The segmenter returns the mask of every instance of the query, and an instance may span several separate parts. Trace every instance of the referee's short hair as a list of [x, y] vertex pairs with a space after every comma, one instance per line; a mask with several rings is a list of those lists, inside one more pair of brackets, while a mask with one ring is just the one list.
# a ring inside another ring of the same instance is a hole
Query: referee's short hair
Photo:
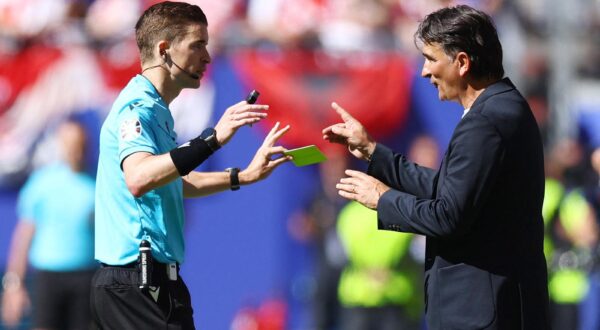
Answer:
[[135, 27], [137, 44], [139, 49], [142, 63], [152, 60], [153, 56], [153, 48], [156, 42], [160, 40], [167, 40], [171, 42], [176, 42], [183, 38], [187, 32], [187, 28], [192, 24], [201, 24], [207, 26], [208, 24], [206, 16], [200, 7], [183, 2], [176, 2], [166, 1], [153, 5], [145, 10], [137, 22]]
[[419, 48], [419, 41], [429, 44], [439, 43], [446, 54], [453, 57], [460, 52], [464, 52], [469, 55], [471, 62], [470, 72], [473, 78], [495, 80], [500, 79], [505, 75], [502, 63], [503, 53], [496, 29], [490, 16], [483, 12], [465, 5], [461, 5], [453, 7], [443, 8], [429, 14], [424, 19], [419, 25], [414, 37], [415, 43]]

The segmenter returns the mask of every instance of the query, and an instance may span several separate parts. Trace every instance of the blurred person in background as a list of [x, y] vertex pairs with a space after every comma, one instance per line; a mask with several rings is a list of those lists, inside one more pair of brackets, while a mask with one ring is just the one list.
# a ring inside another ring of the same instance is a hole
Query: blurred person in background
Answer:
[[320, 183], [308, 205], [290, 219], [290, 231], [293, 237], [301, 241], [306, 241], [315, 247], [314, 264], [315, 288], [311, 298], [311, 307], [313, 322], [311, 329], [320, 330], [329, 330], [338, 329], [340, 307], [337, 293], [340, 274], [347, 260], [336, 229], [339, 212], [346, 202], [338, 195], [334, 184], [348, 166], [348, 157], [344, 150], [332, 149], [327, 152], [328, 160], [319, 164], [319, 173]]
[[[543, 213], [546, 231], [544, 250], [548, 262], [550, 307], [552, 328], [556, 330], [567, 329], [599, 329], [600, 319], [597, 314], [600, 301], [600, 287], [598, 277], [599, 268], [598, 257], [598, 192], [597, 185], [589, 185], [593, 182], [597, 182], [597, 173], [592, 180], [590, 173], [595, 171], [594, 154], [589, 157], [584, 143], [572, 138], [564, 138], [550, 145], [545, 156], [546, 177]], [[587, 163], [591, 158], [591, 164]]]
[[[591, 246], [591, 262], [592, 266], [588, 278], [588, 288], [587, 293], [580, 304], [578, 321], [580, 330], [600, 330], [600, 315], [598, 312], [600, 309], [600, 246], [598, 238], [598, 229], [600, 225], [600, 147], [596, 147], [591, 150], [590, 160], [591, 166], [596, 175], [596, 180], [586, 190], [586, 198], [592, 208], [589, 212], [594, 214], [593, 224], [587, 226], [594, 229], [595, 240]], [[588, 237], [591, 235], [586, 233], [583, 237]]]
[[[425, 236], [406, 233], [387, 233], [376, 230], [377, 213], [370, 210], [356, 203], [347, 203], [338, 215], [337, 229], [347, 256], [338, 292], [340, 302], [343, 308], [340, 317], [341, 329], [347, 330], [390, 329], [417, 329], [423, 316], [422, 291], [422, 281], [417, 271], [423, 265], [425, 253]], [[430, 136], [424, 134], [415, 136], [411, 143], [407, 155], [408, 159], [422, 166], [433, 168], [439, 167], [439, 148], [437, 142]], [[339, 173], [335, 177], [340, 177]]]
[[579, 307], [587, 292], [588, 284], [588, 272], [591, 266], [591, 252], [597, 238], [597, 230], [590, 207], [582, 193], [582, 164], [585, 158], [582, 146], [579, 142], [571, 138], [566, 138], [558, 141], [549, 146], [545, 156], [545, 186], [542, 213], [544, 218], [545, 230], [544, 250], [548, 265], [549, 289], [551, 324], [554, 330], [578, 329]]
[[[416, 288], [418, 274], [417, 265], [410, 257], [409, 249], [414, 235], [409, 233], [394, 233], [377, 230], [377, 213], [355, 202], [350, 202], [341, 210], [337, 222], [337, 230], [348, 260], [344, 268], [339, 282], [338, 295], [342, 309], [340, 317], [340, 329], [349, 330], [373, 330], [418, 329], [418, 320], [421, 315], [418, 301], [421, 297]], [[410, 309], [418, 311], [411, 315]]]
[[[179, 268], [184, 260], [184, 217], [183, 198], [204, 196], [227, 190], [239, 190], [241, 185], [247, 185], [267, 178], [276, 167], [291, 159], [284, 156], [272, 160], [286, 150], [273, 144], [288, 131], [289, 125], [280, 130], [278, 123], [272, 128], [246, 169], [229, 168], [221, 172], [201, 173], [193, 170], [228, 142], [240, 127], [258, 122], [266, 116], [267, 105], [253, 105], [243, 101], [228, 108], [214, 128], [207, 128], [201, 135], [178, 147], [176, 143], [177, 136], [169, 106], [185, 87], [197, 89], [211, 59], [207, 49], [209, 40], [206, 16], [200, 7], [182, 2], [166, 2], [156, 4], [145, 10], [136, 24], [136, 37], [141, 57], [142, 73], [133, 77], [116, 100], [101, 129], [96, 196], [96, 240], [95, 257], [102, 265], [92, 280], [92, 313], [96, 325], [103, 329], [195, 329], [190, 293], [179, 273]], [[145, 272], [141, 264], [151, 263]]]
[[347, 155], [337, 149], [326, 162], [319, 164], [319, 175], [321, 179], [321, 191], [316, 194], [308, 215], [313, 228], [312, 232], [317, 245], [316, 270], [316, 288], [313, 300], [313, 313], [316, 330], [329, 330], [338, 328], [339, 320], [340, 306], [337, 293], [340, 275], [346, 259], [336, 228], [339, 211], [343, 206], [344, 200], [338, 196], [334, 188], [335, 178], [339, 177], [347, 166], [349, 161]]
[[467, 6], [457, 6], [438, 10], [426, 16], [419, 26], [414, 39], [425, 57], [422, 73], [437, 88], [440, 100], [455, 100], [464, 107], [463, 117], [456, 127], [439, 171], [417, 165], [372, 139], [361, 124], [336, 103], [331, 104], [344, 121], [323, 129], [324, 139], [346, 145], [354, 156], [369, 162], [367, 174], [349, 169], [336, 186], [341, 196], [377, 210], [379, 229], [416, 233], [428, 236], [425, 263], [425, 318], [429, 329], [549, 329], [547, 271], [543, 251], [543, 231], [542, 208], [544, 185], [543, 153], [540, 132], [528, 104], [508, 78], [503, 78], [502, 48], [491, 18], [485, 13]]
[[93, 230], [94, 195], [94, 179], [84, 172], [83, 164], [86, 141], [86, 132], [83, 126], [73, 121], [68, 121], [58, 126], [57, 135], [63, 161], [48, 165], [33, 172], [19, 194], [18, 213], [20, 219], [14, 231], [6, 271], [2, 281], [4, 292], [2, 299], [2, 320], [7, 327], [17, 326], [29, 308], [30, 300], [25, 283], [28, 262], [34, 267], [33, 306], [33, 328], [38, 329], [89, 329], [91, 322], [89, 306], [91, 278], [97, 266], [93, 254], [94, 239]]

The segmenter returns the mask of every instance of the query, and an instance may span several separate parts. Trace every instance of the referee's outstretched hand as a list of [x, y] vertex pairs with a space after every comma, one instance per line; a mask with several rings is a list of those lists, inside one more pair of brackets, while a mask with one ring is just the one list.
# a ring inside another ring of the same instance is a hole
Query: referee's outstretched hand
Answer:
[[232, 137], [239, 128], [245, 125], [256, 123], [267, 116], [268, 105], [253, 104], [249, 104], [245, 101], [241, 101], [227, 109], [219, 120], [215, 127], [218, 142], [223, 147]]
[[[276, 167], [292, 159], [291, 156], [284, 156], [283, 152], [287, 150], [281, 146], [275, 146], [275, 144], [290, 128], [289, 124], [283, 128], [279, 129], [280, 123], [277, 122], [266, 137], [247, 168], [243, 170], [239, 173], [240, 183], [247, 184], [262, 180], [268, 177]], [[277, 155], [281, 155], [283, 157], [272, 158]]]

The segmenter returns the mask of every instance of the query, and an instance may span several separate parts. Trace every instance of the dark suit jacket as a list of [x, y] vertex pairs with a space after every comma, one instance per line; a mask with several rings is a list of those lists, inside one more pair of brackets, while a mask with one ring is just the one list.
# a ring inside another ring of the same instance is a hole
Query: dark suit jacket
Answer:
[[377, 207], [380, 229], [417, 233], [427, 236], [425, 268], [425, 288], [426, 320], [430, 330], [441, 329], [525, 329], [538, 330], [549, 329], [548, 314], [547, 270], [543, 252], [543, 222], [541, 213], [544, 191], [543, 149], [539, 131], [528, 104], [508, 79], [503, 79], [485, 89], [456, 127], [439, 171], [421, 167], [378, 143], [367, 173], [390, 186], [391, 190], [382, 195]]

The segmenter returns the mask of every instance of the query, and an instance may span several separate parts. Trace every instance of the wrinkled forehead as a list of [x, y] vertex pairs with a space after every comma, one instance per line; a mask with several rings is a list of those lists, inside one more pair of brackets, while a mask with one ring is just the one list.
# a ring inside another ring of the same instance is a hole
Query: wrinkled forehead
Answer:
[[423, 42], [420, 48], [418, 48], [422, 51], [423, 56], [433, 58], [438, 58], [442, 56], [450, 56], [450, 54], [447, 54], [441, 44], [436, 42], [429, 43]]

